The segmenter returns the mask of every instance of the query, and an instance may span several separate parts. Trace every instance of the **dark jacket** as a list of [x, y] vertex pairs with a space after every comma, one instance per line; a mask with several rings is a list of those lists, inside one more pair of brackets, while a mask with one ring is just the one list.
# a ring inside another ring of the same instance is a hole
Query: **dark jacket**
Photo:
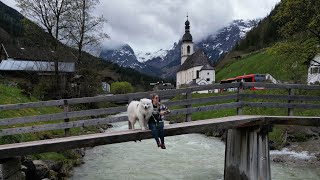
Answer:
[[148, 123], [156, 123], [156, 124], [160, 122], [161, 121], [163, 121], [163, 117], [160, 115], [160, 111], [167, 111], [168, 109], [165, 105], [161, 104], [158, 106], [154, 106], [153, 104], [153, 110], [152, 115], [149, 120]]

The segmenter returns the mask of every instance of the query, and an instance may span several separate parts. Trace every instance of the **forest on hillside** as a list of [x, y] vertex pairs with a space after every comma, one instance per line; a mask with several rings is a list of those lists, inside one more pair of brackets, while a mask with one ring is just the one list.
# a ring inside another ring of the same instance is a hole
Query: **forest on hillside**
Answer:
[[[62, 40], [65, 34], [60, 28], [55, 27], [54, 18], [53, 19], [52, 26], [47, 26], [40, 21], [34, 22], [8, 6], [1, 2], [0, 3], [0, 44], [17, 46], [17, 48], [26, 47], [41, 47], [41, 48], [54, 50], [58, 48], [70, 52], [77, 57], [77, 66], [76, 73], [84, 77], [82, 89], [80, 97], [87, 96], [93, 96], [101, 93], [101, 82], [106, 79], [108, 79], [110, 84], [115, 81], [126, 81], [130, 83], [134, 86], [135, 91], [142, 91], [153, 90], [149, 83], [156, 82], [164, 80], [156, 77], [151, 77], [140, 73], [132, 69], [127, 68], [123, 68], [117, 65], [93, 56], [85, 51], [83, 46], [79, 51], [79, 44], [65, 44], [66, 40]], [[66, 93], [67, 89], [61, 91], [58, 98], [56, 94], [59, 85], [56, 84], [56, 77], [35, 77], [34, 73], [28, 73], [24, 76], [27, 83], [20, 86], [29, 93], [38, 93], [42, 91], [42, 95], [49, 96], [44, 99], [59, 98], [63, 97], [68, 99], [74, 95]], [[95, 38], [99, 37], [92, 37], [91, 34], [88, 34], [86, 39]], [[23, 6], [30, 7], [25, 4], [20, 4], [20, 6], [23, 10]], [[91, 4], [91, 8], [99, 4]], [[56, 29], [60, 31], [58, 35], [56, 33]], [[29, 14], [25, 11], [25, 15]], [[71, 18], [69, 13], [68, 18]], [[40, 94], [39, 97], [43, 97]]]
[[[252, 53], [259, 52], [263, 53], [266, 51], [269, 55], [263, 55], [260, 57], [268, 57], [268, 62], [264, 63], [264, 59], [257, 59], [260, 63], [261, 66], [266, 66], [270, 59], [274, 59], [272, 63], [277, 65], [278, 71], [287, 75], [279, 75], [287, 78], [282, 81], [294, 83], [306, 83], [307, 70], [311, 60], [320, 52], [320, 16], [318, 12], [320, 12], [320, 1], [314, 0], [282, 0], [270, 13], [268, 16], [261, 20], [259, 24], [246, 34], [246, 38], [239, 41], [232, 51], [227, 54], [219, 63], [217, 67], [218, 71], [222, 70], [237, 60], [235, 57], [246, 57]], [[263, 68], [268, 70], [268, 67]]]

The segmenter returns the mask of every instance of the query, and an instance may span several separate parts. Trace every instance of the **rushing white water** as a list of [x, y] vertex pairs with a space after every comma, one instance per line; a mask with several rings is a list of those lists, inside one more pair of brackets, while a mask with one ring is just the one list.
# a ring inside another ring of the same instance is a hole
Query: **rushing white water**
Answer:
[[[192, 179], [196, 180], [203, 179], [223, 179], [224, 167], [224, 162], [225, 144], [218, 138], [209, 137], [199, 134], [184, 135], [169, 137], [165, 137], [167, 149], [164, 150], [157, 147], [154, 139], [144, 140], [140, 142], [130, 142], [100, 146], [87, 150], [84, 158], [85, 164], [75, 168], [71, 179], [78, 180], [84, 180], [93, 179], [97, 180], [118, 179]], [[302, 168], [292, 168], [272, 163], [271, 169], [272, 175], [272, 179], [298, 180], [299, 179], [320, 179], [320, 172], [314, 169]], [[117, 123], [109, 130], [121, 130], [129, 128], [126, 121], [121, 123]]]

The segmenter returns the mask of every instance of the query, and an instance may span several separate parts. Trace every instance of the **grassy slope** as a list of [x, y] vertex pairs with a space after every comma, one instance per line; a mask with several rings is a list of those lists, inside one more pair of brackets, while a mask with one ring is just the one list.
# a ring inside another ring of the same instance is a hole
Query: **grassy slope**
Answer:
[[[25, 103], [39, 101], [33, 97], [29, 98], [21, 93], [21, 90], [16, 87], [11, 87], [6, 85], [0, 84], [0, 105], [5, 104]], [[63, 152], [53, 152], [37, 154], [30, 156], [31, 158], [36, 159], [59, 161], [63, 162], [63, 169], [70, 169], [73, 165], [78, 163], [79, 156], [72, 151], [65, 151]], [[62, 130], [57, 130], [53, 131], [47, 131], [34, 133], [22, 134], [6, 136], [0, 136], [0, 144], [4, 144], [16, 142], [32, 141], [42, 139], [45, 137], [59, 136], [63, 135], [64, 131]], [[19, 110], [14, 110], [0, 111], [0, 120], [4, 118], [18, 117], [23, 116], [29, 116], [45, 114], [50, 114], [59, 112], [63, 112], [63, 109], [56, 107], [43, 107], [39, 108], [35, 108], [31, 109], [31, 108]], [[44, 122], [39, 123], [33, 123], [36, 124], [43, 124]], [[5, 127], [0, 127], [0, 129], [3, 128]]]
[[239, 76], [239, 75], [250, 74], [254, 73], [255, 74], [263, 74], [268, 73], [278, 80], [278, 79], [283, 81], [287, 80], [286, 74], [285, 73], [281, 68], [285, 61], [280, 59], [266, 51], [260, 51], [247, 56], [242, 58], [238, 60], [234, 60], [225, 65], [223, 68], [217, 70], [216, 78], [216, 82], [220, 82], [221, 79], [229, 78]]
[[[29, 98], [22, 94], [20, 89], [16, 88], [17, 87], [12, 87], [1, 84], [0, 85], [0, 104], [10, 104], [23, 103], [39, 101], [37, 99], [33, 97]], [[12, 110], [4, 111], [0, 111], [0, 118], [7, 118], [25, 116], [29, 116], [45, 114], [49, 114], [53, 113], [62, 112], [63, 110], [59, 108], [51, 107], [44, 107], [40, 108], [30, 109]]]

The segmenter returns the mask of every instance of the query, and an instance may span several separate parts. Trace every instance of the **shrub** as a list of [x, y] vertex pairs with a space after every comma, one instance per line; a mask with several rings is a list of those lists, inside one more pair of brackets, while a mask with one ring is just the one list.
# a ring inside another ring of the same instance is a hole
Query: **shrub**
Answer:
[[115, 82], [111, 84], [111, 93], [116, 94], [124, 94], [133, 92], [134, 90], [133, 86], [128, 82], [124, 81], [122, 82]]

